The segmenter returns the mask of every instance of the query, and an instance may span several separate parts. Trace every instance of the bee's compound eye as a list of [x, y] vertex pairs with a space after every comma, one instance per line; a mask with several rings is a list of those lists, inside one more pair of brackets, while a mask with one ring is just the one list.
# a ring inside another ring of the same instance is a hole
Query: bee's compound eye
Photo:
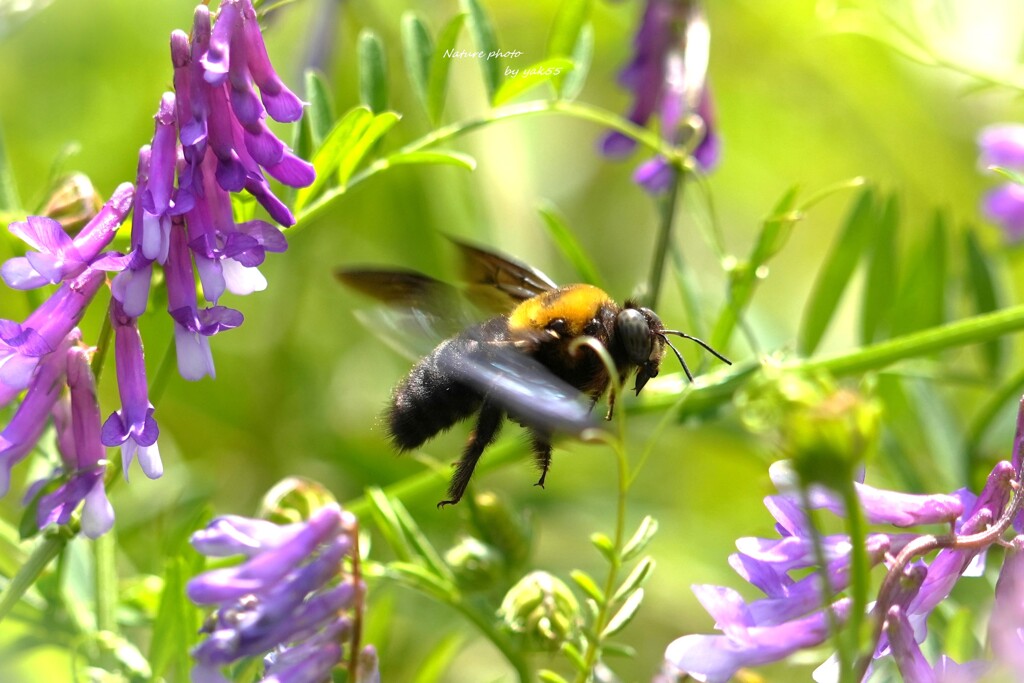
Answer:
[[652, 350], [651, 332], [649, 323], [644, 315], [636, 309], [629, 308], [621, 311], [618, 315], [616, 321], [616, 331], [625, 349], [630, 362], [636, 365], [641, 365], [648, 361]]

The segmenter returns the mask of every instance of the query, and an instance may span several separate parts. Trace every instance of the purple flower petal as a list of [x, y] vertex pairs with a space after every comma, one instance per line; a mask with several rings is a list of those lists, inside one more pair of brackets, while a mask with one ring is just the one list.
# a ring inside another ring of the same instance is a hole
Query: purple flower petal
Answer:
[[981, 154], [979, 164], [984, 169], [994, 166], [1010, 169], [1024, 169], [1024, 125], [1018, 124], [998, 124], [987, 127], [981, 131], [978, 141]]
[[1012, 243], [1020, 241], [1024, 236], [1024, 186], [1012, 183], [1006, 183], [988, 192], [983, 199], [982, 208], [984, 215], [991, 221], [1001, 227], [1007, 240]]

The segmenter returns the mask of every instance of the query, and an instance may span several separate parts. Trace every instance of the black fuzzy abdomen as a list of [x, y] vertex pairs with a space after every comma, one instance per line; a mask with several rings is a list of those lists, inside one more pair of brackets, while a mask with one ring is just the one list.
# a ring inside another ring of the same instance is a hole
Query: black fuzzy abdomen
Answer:
[[410, 450], [418, 447], [434, 436], [473, 414], [481, 407], [482, 399], [478, 393], [453, 377], [452, 368], [464, 351], [463, 347], [472, 341], [460, 335], [441, 344], [414, 366], [410, 372], [395, 390], [387, 415], [388, 427], [394, 445], [400, 450]]

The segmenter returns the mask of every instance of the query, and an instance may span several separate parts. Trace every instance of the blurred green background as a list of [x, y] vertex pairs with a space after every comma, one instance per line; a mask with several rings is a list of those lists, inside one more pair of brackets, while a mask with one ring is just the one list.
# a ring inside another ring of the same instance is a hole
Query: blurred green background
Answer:
[[[456, 141], [454, 147], [477, 157], [478, 170], [408, 166], [381, 174], [344, 196], [321, 218], [288, 233], [289, 252], [270, 256], [264, 267], [268, 291], [221, 301], [244, 312], [245, 325], [212, 340], [218, 377], [191, 384], [174, 375], [157, 407], [166, 475], [150, 482], [135, 469], [130, 485], [113, 490], [124, 575], [161, 572], [161, 557], [207, 502], [218, 513], [252, 514], [263, 492], [285, 475], [309, 476], [328, 486], [343, 503], [358, 498], [367, 485], [387, 486], [425, 470], [422, 459], [393, 455], [378, 419], [393, 386], [410, 366], [353, 320], [361, 301], [335, 283], [330, 272], [338, 265], [374, 263], [416, 268], [444, 278], [450, 272], [451, 254], [442, 234], [462, 236], [513, 254], [564, 283], [578, 277], [548, 238], [536, 208], [549, 201], [564, 215], [617, 300], [633, 294], [647, 276], [658, 221], [657, 206], [629, 177], [646, 152], [624, 163], [607, 160], [596, 151], [602, 129], [560, 114], [497, 123]], [[706, 181], [728, 249], [742, 258], [777, 198], [795, 184], [807, 194], [860, 175], [901, 198], [905, 251], [924, 238], [935, 208], [947, 209], [955, 232], [972, 223], [1002, 269], [1000, 287], [1005, 303], [1016, 301], [1021, 284], [1018, 256], [978, 214], [979, 197], [993, 182], [977, 169], [975, 135], [987, 123], [1024, 119], [1019, 98], [997, 90], [977, 92], [963, 75], [913, 64], [878, 42], [839, 30], [835, 2], [722, 0], [706, 3], [712, 37], [710, 75], [723, 145], [722, 161]], [[56, 0], [0, 35], [0, 120], [27, 213], [38, 209], [55, 161], [72, 140], [77, 148], [62, 167], [87, 173], [105, 197], [121, 181], [134, 180], [137, 148], [149, 140], [160, 93], [170, 85], [168, 33], [191, 24], [192, 1]], [[762, 507], [772, 449], [743, 431], [729, 407], [698, 425], [674, 425], [654, 435], [662, 414], [636, 414], [627, 423], [632, 457], [657, 442], [630, 495], [630, 527], [650, 513], [662, 524], [651, 550], [658, 563], [644, 608], [623, 639], [638, 650], [637, 660], [617, 665], [627, 680], [649, 680], [667, 643], [683, 633], [711, 630], [712, 623], [688, 590], [692, 583], [740, 584], [725, 562], [738, 536], [771, 534], [773, 523]], [[354, 43], [361, 28], [373, 28], [388, 48], [391, 104], [404, 118], [383, 144], [389, 149], [426, 133], [430, 128], [409, 87], [399, 48], [400, 15], [415, 8], [436, 32], [459, 9], [456, 1], [300, 2], [281, 10], [265, 35], [279, 74], [298, 91], [314, 31], [325, 27], [334, 33], [325, 71], [339, 113], [358, 103]], [[587, 536], [613, 525], [614, 457], [606, 447], [566, 444], [556, 450], [546, 490], [538, 490], [519, 428], [509, 426], [501, 440], [522, 443], [524, 458], [473, 481], [533, 516], [537, 542], [531, 566], [564, 575], [577, 566], [601, 575], [603, 565]], [[790, 349], [816, 268], [855, 195], [844, 191], [816, 206], [799, 225], [757, 293], [748, 319], [764, 350]], [[384, 680], [411, 681], [419, 662], [449, 631], [471, 633], [469, 624], [408, 591], [382, 585], [370, 595], [370, 641], [379, 645]], [[1019, 3], [940, 3], [925, 34], [966, 64], [1009, 73], [1016, 66], [1024, 20]], [[688, 321], [670, 273], [658, 311], [668, 325], [707, 330], [723, 303], [727, 275], [700, 235], [710, 219], [705, 196], [690, 184], [675, 232], [699, 289], [705, 320]], [[580, 101], [626, 113], [631, 99], [615, 80], [628, 58], [642, 2], [596, 3], [594, 63]], [[558, 2], [501, 3], [488, 1], [503, 49], [523, 51], [520, 68], [540, 59]], [[404, 502], [440, 548], [452, 546], [465, 526], [465, 508], [434, 509], [447, 484], [442, 468], [431, 485]], [[487, 111], [477, 63], [465, 59], [453, 65], [446, 120], [453, 121]], [[443, 680], [510, 680], [500, 657], [488, 644], [469, 639]], [[67, 658], [47, 649], [31, 659], [0, 662], [1, 680], [66, 680]], [[160, 312], [141, 321], [151, 376], [167, 349], [169, 319]], [[851, 300], [824, 342], [826, 352], [854, 347], [856, 320]], [[455, 459], [468, 428], [463, 425], [423, 449], [442, 464]], [[18, 520], [20, 493], [34, 474], [22, 464], [0, 509], [7, 520]], [[964, 414], [985, 397], [984, 387], [955, 386], [945, 396]], [[21, 320], [31, 306], [19, 293], [1, 292], [0, 316]], [[990, 436], [986, 458], [1006, 456], [1011, 436], [1008, 416]], [[951, 490], [967, 483], [927, 470], [916, 481], [934, 490]], [[112, 375], [100, 386], [105, 415], [118, 404]], [[97, 338], [100, 310], [85, 320], [86, 340]], [[739, 343], [726, 351], [735, 361], [749, 358], [753, 351]], [[0, 239], [0, 258], [14, 255], [20, 246]], [[696, 346], [684, 349], [693, 366], [701, 365]], [[966, 351], [944, 357], [953, 367], [970, 354]], [[921, 442], [916, 458], [926, 458], [931, 443]]]

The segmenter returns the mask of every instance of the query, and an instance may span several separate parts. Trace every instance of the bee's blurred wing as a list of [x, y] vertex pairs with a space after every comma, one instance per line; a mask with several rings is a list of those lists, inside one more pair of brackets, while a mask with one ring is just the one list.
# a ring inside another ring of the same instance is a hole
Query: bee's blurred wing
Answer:
[[457, 288], [412, 270], [356, 269], [339, 268], [335, 270], [335, 277], [348, 287], [373, 298], [384, 305], [355, 311], [355, 317], [366, 327], [390, 347], [412, 360], [428, 354], [439, 341], [452, 336], [473, 323], [476, 317]]
[[458, 247], [462, 262], [462, 275], [468, 286], [467, 294], [477, 305], [495, 311], [505, 312], [517, 303], [545, 292], [557, 289], [557, 285], [542, 272], [510, 257], [494, 252], [451, 238], [454, 244]]
[[551, 373], [543, 364], [506, 343], [490, 343], [482, 341], [470, 346], [465, 354], [452, 362], [451, 370], [459, 380], [484, 395], [486, 399], [500, 406], [517, 422], [544, 432], [568, 434], [578, 437], [583, 436], [585, 431], [598, 428], [600, 423], [593, 415], [592, 404], [580, 391]]

